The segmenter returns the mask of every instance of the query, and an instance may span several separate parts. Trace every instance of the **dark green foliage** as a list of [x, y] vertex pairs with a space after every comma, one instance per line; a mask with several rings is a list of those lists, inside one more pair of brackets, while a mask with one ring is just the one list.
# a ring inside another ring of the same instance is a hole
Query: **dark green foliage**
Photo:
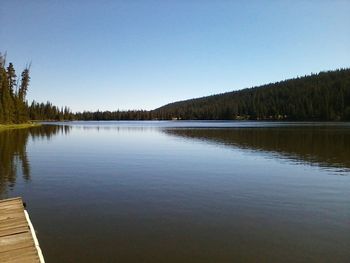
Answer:
[[21, 75], [21, 83], [15, 98], [16, 114], [16, 122], [21, 123], [28, 121], [29, 116], [28, 115], [28, 109], [26, 100], [25, 100], [27, 92], [29, 85], [30, 78], [29, 73], [29, 68], [25, 68]]
[[14, 97], [15, 89], [17, 85], [16, 80], [17, 77], [15, 71], [14, 67], [12, 63], [9, 63], [9, 66], [7, 67], [6, 74], [7, 74], [9, 90], [12, 97]]
[[17, 78], [15, 68], [11, 62], [5, 69], [6, 60], [5, 62], [5, 57], [0, 54], [0, 123], [23, 123], [28, 121], [28, 114], [26, 102], [26, 95], [29, 84], [30, 77], [29, 76], [29, 68], [27, 68], [22, 72], [20, 82]]
[[288, 80], [247, 89], [195, 99], [177, 102], [169, 104], [152, 111], [152, 115], [159, 119], [170, 119], [174, 118], [183, 119], [211, 119], [216, 120], [221, 119], [225, 120], [236, 119], [271, 120], [350, 120], [350, 69], [341, 69]]
[[0, 99], [1, 103], [0, 108], [0, 112], [2, 113], [0, 117], [0, 123], [14, 123], [15, 119], [15, 113], [16, 111], [14, 99], [14, 92], [15, 82], [14, 78], [16, 77], [12, 63], [5, 70], [5, 58], [0, 55]]
[[68, 107], [60, 108], [56, 106], [52, 105], [53, 104], [49, 102], [43, 103], [38, 103], [34, 101], [33, 101], [31, 105], [29, 107], [29, 115], [31, 120], [39, 120], [52, 121], [56, 121], [73, 120], [74, 116], [73, 114]]
[[103, 111], [91, 112], [85, 111], [81, 113], [80, 112], [75, 114], [75, 119], [82, 120], [151, 120], [152, 118], [152, 114], [150, 111], [138, 110], [131, 110], [127, 111]]
[[150, 120], [154, 119], [165, 120], [175, 119], [192, 120], [294, 120], [350, 120], [350, 69], [341, 69], [283, 81], [252, 88], [205, 97], [172, 103], [151, 111], [104, 111], [75, 113], [75, 118], [81, 120]]

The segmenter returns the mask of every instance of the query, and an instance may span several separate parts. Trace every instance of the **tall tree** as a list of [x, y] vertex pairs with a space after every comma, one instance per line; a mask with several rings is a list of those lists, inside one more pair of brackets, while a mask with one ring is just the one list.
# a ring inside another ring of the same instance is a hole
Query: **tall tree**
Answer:
[[14, 105], [14, 100], [12, 92], [10, 87], [8, 74], [4, 67], [1, 67], [0, 71], [1, 85], [1, 93], [2, 113], [2, 122], [5, 123], [13, 123], [15, 118], [14, 115], [15, 108]]
[[21, 74], [21, 79], [20, 86], [16, 95], [16, 99], [17, 117], [17, 121], [18, 123], [22, 123], [28, 121], [29, 116], [28, 112], [28, 108], [26, 100], [26, 97], [29, 85], [30, 79], [29, 71], [29, 67], [26, 67]]

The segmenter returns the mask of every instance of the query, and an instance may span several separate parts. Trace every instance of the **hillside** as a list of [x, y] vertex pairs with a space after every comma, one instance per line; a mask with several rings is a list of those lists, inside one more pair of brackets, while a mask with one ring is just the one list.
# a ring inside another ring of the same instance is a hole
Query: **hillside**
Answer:
[[151, 111], [151, 115], [159, 119], [190, 119], [197, 120], [201, 119], [214, 120], [246, 119], [259, 120], [266, 120], [270, 119], [275, 120], [281, 119], [288, 120], [350, 120], [350, 69], [341, 69], [339, 70], [322, 72], [308, 76], [291, 79], [256, 87], [235, 91], [194, 99], [171, 103]]

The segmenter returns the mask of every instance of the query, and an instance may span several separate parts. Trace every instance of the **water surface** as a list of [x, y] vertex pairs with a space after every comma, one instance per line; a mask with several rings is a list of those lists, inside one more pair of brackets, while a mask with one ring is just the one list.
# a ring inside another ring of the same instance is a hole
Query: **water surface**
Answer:
[[349, 262], [350, 255], [350, 125], [346, 123], [289, 123], [267, 122], [177, 122], [81, 122], [50, 124], [37, 128], [0, 132], [0, 198], [22, 195], [26, 202], [47, 262], [272, 262]]

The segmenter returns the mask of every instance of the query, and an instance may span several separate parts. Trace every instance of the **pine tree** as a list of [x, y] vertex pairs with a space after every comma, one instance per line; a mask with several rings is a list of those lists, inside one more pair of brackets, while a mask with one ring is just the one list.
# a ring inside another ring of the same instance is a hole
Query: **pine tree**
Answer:
[[17, 114], [18, 112], [17, 118], [17, 122], [22, 123], [28, 121], [28, 108], [26, 100], [26, 97], [29, 85], [30, 80], [29, 71], [29, 67], [26, 67], [23, 71], [21, 75], [21, 81], [17, 96]]
[[1, 98], [2, 106], [2, 110], [3, 114], [2, 119], [3, 123], [12, 123], [14, 118], [14, 106], [13, 99], [11, 95], [10, 87], [9, 85], [6, 71], [3, 69], [1, 69], [1, 88], [2, 94]]

